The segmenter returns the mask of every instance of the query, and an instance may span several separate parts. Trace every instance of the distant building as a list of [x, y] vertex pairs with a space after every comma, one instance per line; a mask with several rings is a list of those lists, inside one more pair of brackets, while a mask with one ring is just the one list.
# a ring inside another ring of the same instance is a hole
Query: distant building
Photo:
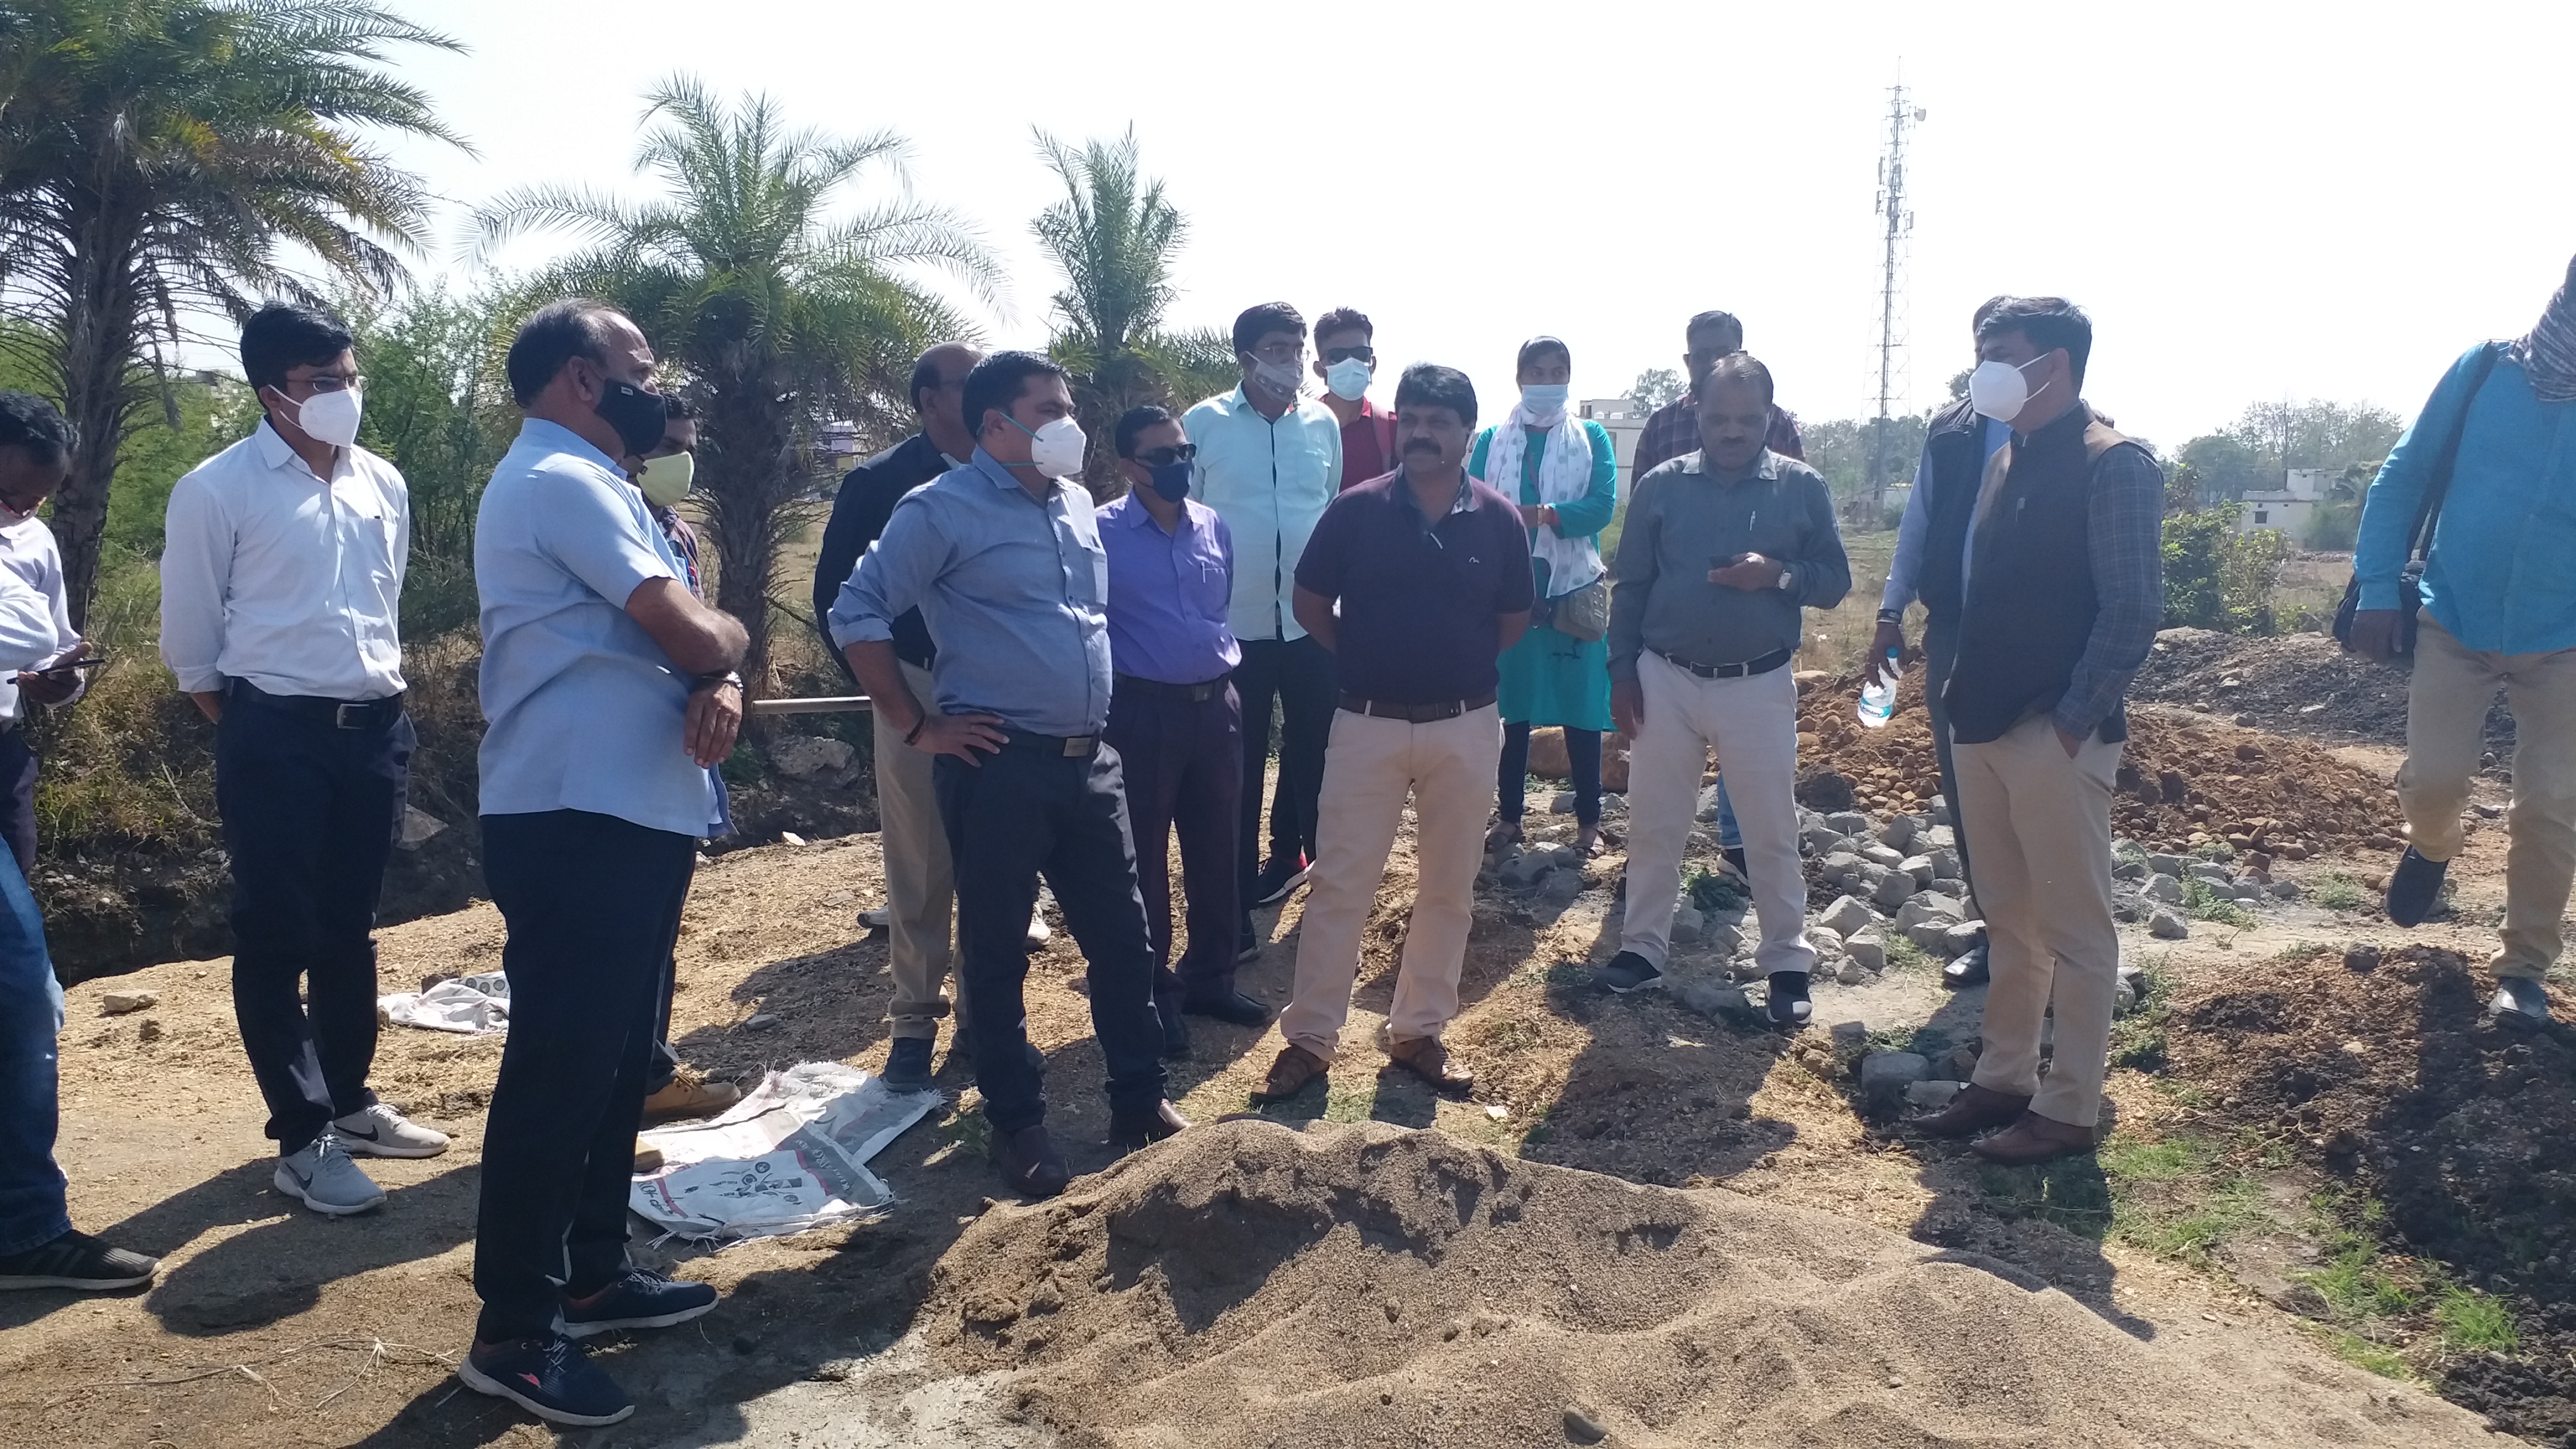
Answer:
[[2267, 529], [2282, 531], [2295, 539], [2304, 535], [2317, 509], [2329, 501], [2331, 487], [2338, 474], [2322, 469], [2288, 469], [2284, 489], [2251, 491], [2242, 494], [2236, 530], [2240, 535]]
[[1622, 501], [1630, 494], [1635, 478], [1633, 465], [1639, 440], [1651, 410], [1638, 405], [1630, 397], [1582, 400], [1579, 405], [1579, 417], [1599, 422], [1612, 439], [1618, 470], [1618, 491]]

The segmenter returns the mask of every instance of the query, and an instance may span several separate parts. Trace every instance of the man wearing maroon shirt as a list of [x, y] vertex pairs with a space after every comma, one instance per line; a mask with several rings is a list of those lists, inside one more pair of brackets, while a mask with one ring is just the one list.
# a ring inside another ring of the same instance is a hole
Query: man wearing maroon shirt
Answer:
[[1340, 423], [1343, 461], [1337, 491], [1387, 474], [1396, 467], [1394, 414], [1376, 408], [1365, 394], [1374, 374], [1373, 325], [1366, 315], [1353, 308], [1336, 308], [1317, 322], [1314, 335], [1317, 354], [1311, 368], [1326, 387], [1320, 399]]

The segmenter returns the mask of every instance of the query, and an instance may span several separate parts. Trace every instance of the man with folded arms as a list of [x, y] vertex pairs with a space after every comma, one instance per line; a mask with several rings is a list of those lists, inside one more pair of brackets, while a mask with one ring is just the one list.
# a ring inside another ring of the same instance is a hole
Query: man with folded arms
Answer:
[[1806, 899], [1795, 798], [1796, 688], [1789, 664], [1800, 642], [1802, 608], [1831, 609], [1849, 592], [1850, 574], [1827, 487], [1816, 472], [1765, 447], [1774, 419], [1772, 378], [1764, 364], [1738, 352], [1714, 362], [1697, 386], [1701, 447], [1654, 469], [1636, 487], [1618, 551], [1609, 631], [1613, 718], [1632, 741], [1627, 896], [1620, 952], [1594, 975], [1597, 986], [1622, 994], [1659, 985], [1668, 952], [1684, 843], [1710, 751], [1730, 786], [1761, 936], [1755, 959], [1767, 974], [1772, 1021], [1794, 1027], [1810, 1016], [1808, 977], [1815, 954], [1804, 933]]
[[1293, 997], [1280, 1022], [1286, 1042], [1255, 1098], [1269, 1102], [1293, 1096], [1324, 1075], [1338, 1053], [1366, 923], [1409, 797], [1415, 808], [1415, 894], [1388, 1026], [1387, 1055], [1439, 1091], [1464, 1092], [1473, 1077], [1450, 1062], [1439, 1034], [1456, 1013], [1476, 875], [1502, 742], [1498, 657], [1527, 631], [1534, 594], [1526, 531], [1518, 506], [1464, 470], [1477, 413], [1473, 384], [1456, 369], [1419, 363], [1405, 371], [1395, 394], [1399, 470], [1341, 492], [1320, 518], [1296, 569], [1294, 605], [1298, 625], [1333, 653], [1337, 702], [1325, 758], [1318, 822], [1319, 849], [1302, 924]]

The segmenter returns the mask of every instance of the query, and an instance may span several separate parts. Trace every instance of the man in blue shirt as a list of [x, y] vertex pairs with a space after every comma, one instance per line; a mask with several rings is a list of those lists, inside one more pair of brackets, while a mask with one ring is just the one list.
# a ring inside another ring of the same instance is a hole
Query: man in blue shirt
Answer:
[[2456, 448], [2450, 488], [2441, 503], [2421, 581], [2421, 608], [2410, 683], [2407, 757], [2395, 781], [2412, 842], [2391, 877], [2385, 904], [2391, 921], [2410, 928], [2432, 913], [2449, 863], [2463, 843], [2462, 816], [2481, 757], [2485, 716], [2499, 688], [2506, 689], [2516, 728], [2505, 912], [2492, 1010], [2500, 1024], [2540, 1028], [2551, 1020], [2543, 981], [2562, 951], [2562, 919], [2576, 872], [2576, 566], [2576, 285], [2576, 260], [2534, 330], [2509, 344], [2482, 343], [2458, 359], [2391, 453], [2366, 496], [2354, 564], [2361, 590], [2350, 643], [2359, 653], [2385, 660], [2400, 648], [2401, 576], [2437, 464], [2447, 444]]
[[[881, 717], [906, 745], [934, 756], [934, 780], [954, 869], [962, 983], [972, 1010], [965, 1024], [992, 1134], [992, 1160], [1015, 1190], [1039, 1198], [1062, 1192], [1071, 1170], [1043, 1126], [1042, 1064], [1028, 1048], [1025, 1017], [1026, 924], [1043, 873], [1086, 960], [1093, 1025], [1106, 1061], [1113, 1148], [1139, 1147], [1189, 1125], [1163, 1098], [1162, 1036], [1152, 996], [1154, 966], [1117, 753], [1101, 741], [1112, 693], [1107, 561], [1089, 493], [1065, 480], [1082, 468], [1085, 444], [1063, 369], [1039, 354], [1007, 350], [988, 357], [967, 375], [962, 411], [978, 441], [971, 462], [904, 496], [831, 610], [832, 636]], [[892, 640], [895, 620], [918, 606], [939, 646], [933, 667], [935, 701], [920, 701], [906, 681]]]
[[655, 1047], [660, 980], [675, 940], [698, 845], [717, 817], [711, 768], [730, 751], [739, 722], [744, 626], [697, 601], [618, 460], [649, 451], [664, 435], [666, 399], [650, 389], [654, 355], [631, 320], [599, 303], [572, 299], [541, 308], [520, 327], [506, 369], [526, 423], [480, 499], [474, 549], [484, 643], [479, 685], [488, 727], [479, 756], [485, 875], [508, 932], [503, 961], [513, 1014], [485, 1130], [474, 1274], [483, 1309], [459, 1378], [558, 1424], [592, 1426], [622, 1421], [633, 1402], [572, 1340], [611, 1329], [669, 1326], [704, 1314], [718, 1298], [710, 1285], [674, 1282], [628, 1262], [626, 1216], [635, 1139]]

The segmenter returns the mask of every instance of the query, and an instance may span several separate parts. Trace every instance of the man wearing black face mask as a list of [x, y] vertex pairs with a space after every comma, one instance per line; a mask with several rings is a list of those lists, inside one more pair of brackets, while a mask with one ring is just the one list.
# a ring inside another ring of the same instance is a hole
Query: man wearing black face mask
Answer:
[[[1156, 997], [1166, 1056], [1186, 1054], [1185, 1012], [1256, 1028], [1269, 1021], [1269, 1009], [1236, 989], [1234, 940], [1241, 889], [1235, 862], [1243, 748], [1240, 703], [1228, 677], [1242, 656], [1227, 621], [1233, 576], [1233, 544], [1228, 524], [1211, 508], [1188, 497], [1196, 452], [1167, 410], [1147, 405], [1131, 410], [1117, 422], [1113, 441], [1130, 492], [1097, 511], [1109, 582], [1106, 611], [1114, 680], [1105, 737], [1122, 759], [1139, 879], [1158, 965]], [[1177, 970], [1172, 967], [1167, 835], [1178, 832], [1188, 904], [1189, 946]]]

